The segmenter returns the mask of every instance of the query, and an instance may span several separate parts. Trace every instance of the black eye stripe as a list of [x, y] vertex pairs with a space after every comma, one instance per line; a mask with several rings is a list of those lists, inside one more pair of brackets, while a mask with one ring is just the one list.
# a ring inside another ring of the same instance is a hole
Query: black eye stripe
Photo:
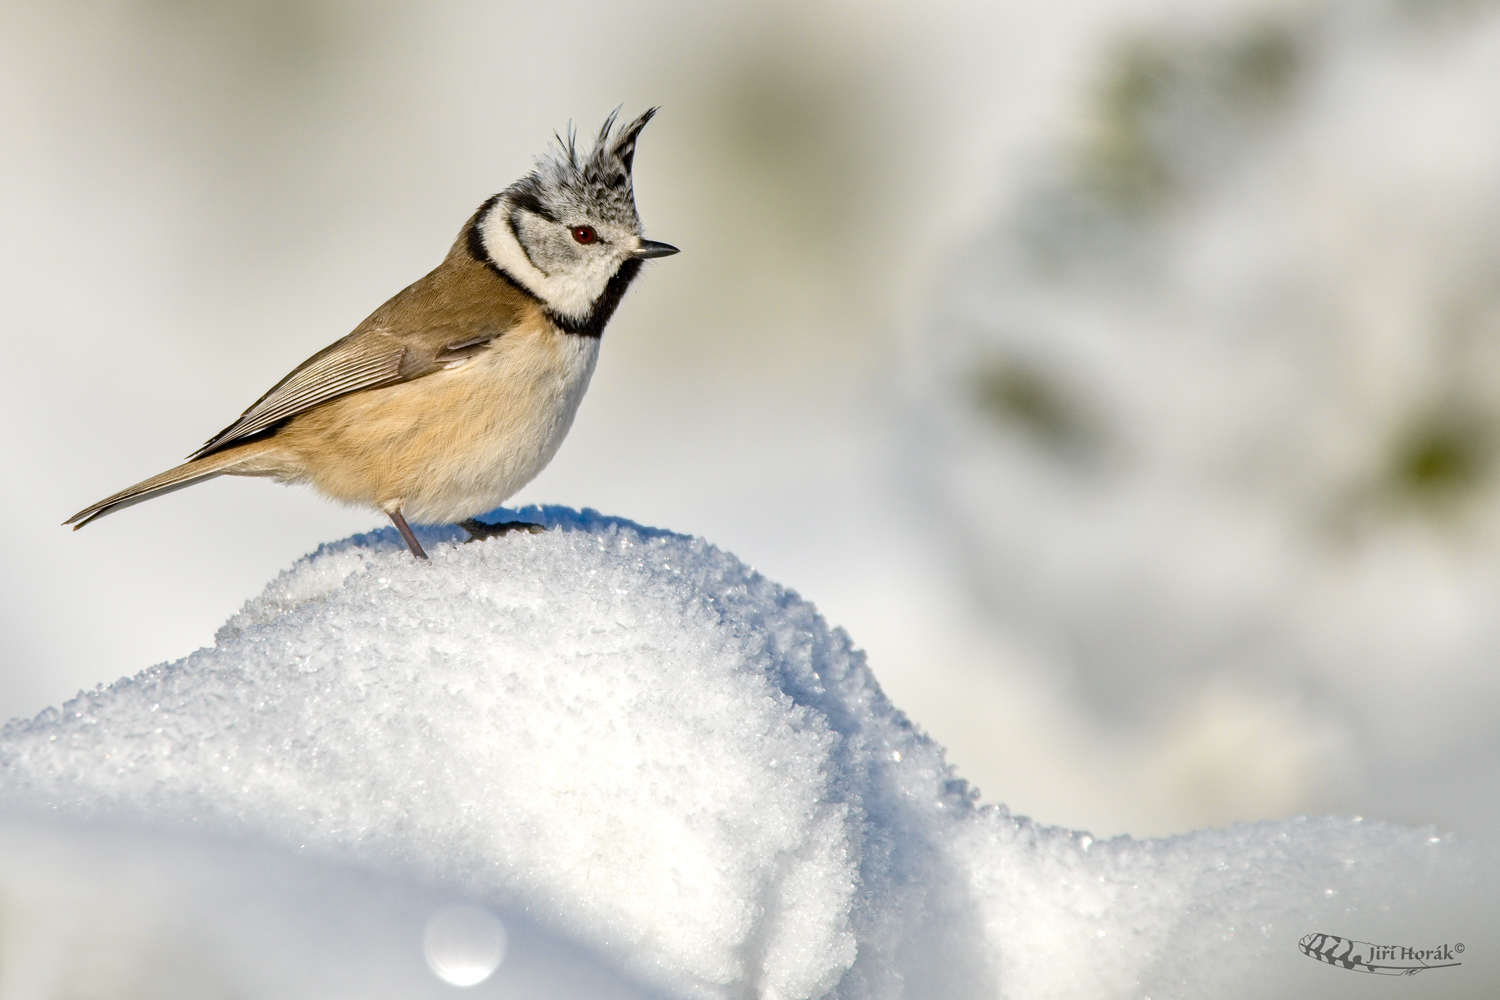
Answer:
[[556, 215], [548, 209], [539, 196], [539, 192], [522, 187], [512, 194], [511, 202], [514, 206], [530, 212], [550, 222], [555, 222], [559, 221]]

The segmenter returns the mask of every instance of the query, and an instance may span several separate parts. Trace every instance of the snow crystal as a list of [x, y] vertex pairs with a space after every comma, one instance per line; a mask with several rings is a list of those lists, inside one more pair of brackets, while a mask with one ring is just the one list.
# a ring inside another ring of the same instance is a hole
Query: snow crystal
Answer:
[[[886, 701], [859, 651], [806, 602], [702, 541], [587, 512], [533, 508], [504, 515], [545, 522], [552, 530], [463, 545], [457, 529], [423, 532], [431, 563], [413, 561], [390, 529], [324, 547], [285, 573], [221, 629], [216, 646], [74, 699], [0, 735], [0, 795], [13, 818], [0, 832], [25, 829], [39, 810], [97, 830], [125, 821], [188, 839], [208, 834], [304, 854], [298, 865], [357, 865], [424, 892], [430, 910], [444, 892], [500, 913], [511, 940], [497, 982], [526, 949], [513, 920], [568, 952], [598, 957], [601, 980], [685, 997], [1098, 996], [1327, 992], [1336, 971], [1299, 955], [1295, 942], [1309, 932], [1411, 938], [1475, 936], [1494, 903], [1469, 891], [1498, 870], [1487, 856], [1427, 832], [1334, 819], [1261, 824], [1163, 841], [1097, 841], [981, 806], [940, 750]], [[1441, 973], [1472, 987], [1488, 969], [1477, 959]]]

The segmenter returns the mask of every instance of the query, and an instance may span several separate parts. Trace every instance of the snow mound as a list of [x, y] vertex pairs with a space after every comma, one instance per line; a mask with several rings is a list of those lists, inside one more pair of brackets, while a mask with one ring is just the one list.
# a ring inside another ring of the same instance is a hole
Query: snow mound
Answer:
[[[8, 811], [150, 825], [173, 836], [232, 836], [428, 886], [532, 919], [548, 934], [665, 996], [766, 997], [1239, 995], [1320, 990], [1342, 974], [1297, 954], [1296, 940], [1310, 933], [1461, 941], [1494, 906], [1479, 890], [1498, 870], [1487, 856], [1428, 832], [1330, 818], [1264, 824], [1159, 841], [1097, 841], [988, 808], [881, 692], [862, 655], [807, 602], [702, 541], [587, 512], [533, 508], [503, 515], [543, 521], [552, 530], [463, 545], [457, 531], [424, 533], [431, 563], [416, 563], [389, 529], [326, 546], [282, 575], [220, 630], [216, 646], [74, 699], [0, 734], [0, 795]], [[1472, 987], [1485, 968], [1477, 958], [1445, 973]]]

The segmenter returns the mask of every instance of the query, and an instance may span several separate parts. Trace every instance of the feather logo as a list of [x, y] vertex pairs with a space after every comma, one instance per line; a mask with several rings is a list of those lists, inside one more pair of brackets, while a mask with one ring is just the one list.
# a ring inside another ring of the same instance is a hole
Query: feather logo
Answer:
[[1461, 965], [1455, 956], [1464, 952], [1464, 944], [1442, 944], [1432, 947], [1420, 948], [1403, 945], [1374, 944], [1323, 933], [1312, 933], [1298, 940], [1298, 948], [1304, 955], [1334, 966], [1378, 975], [1411, 976], [1429, 969], [1453, 967]]

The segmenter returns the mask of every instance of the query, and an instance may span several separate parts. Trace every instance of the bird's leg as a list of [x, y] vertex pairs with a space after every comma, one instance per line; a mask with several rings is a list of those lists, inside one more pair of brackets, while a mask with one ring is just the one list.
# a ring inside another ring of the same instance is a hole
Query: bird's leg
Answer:
[[393, 522], [415, 558], [425, 560], [429, 559], [398, 507], [397, 509], [387, 512]]
[[514, 530], [524, 530], [530, 533], [541, 533], [546, 529], [543, 525], [530, 522], [513, 521], [495, 524], [489, 524], [472, 519], [459, 522], [460, 527], [470, 534], [470, 541], [480, 540], [502, 536]]

